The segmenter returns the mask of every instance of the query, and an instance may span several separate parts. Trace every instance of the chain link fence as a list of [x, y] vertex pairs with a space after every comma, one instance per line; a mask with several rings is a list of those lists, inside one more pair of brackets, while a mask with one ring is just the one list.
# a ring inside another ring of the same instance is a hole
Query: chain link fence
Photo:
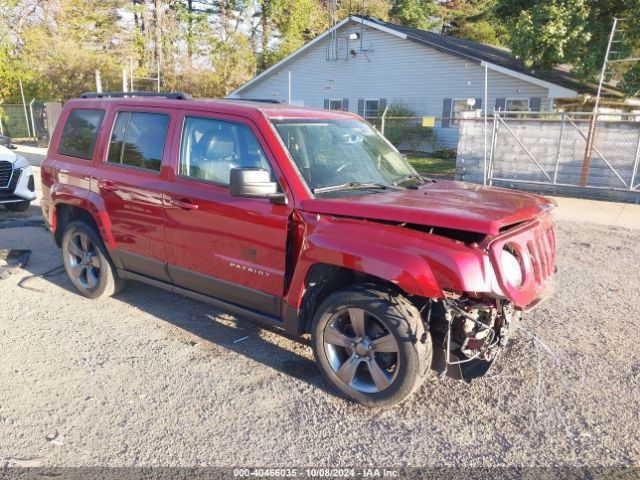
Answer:
[[[457, 150], [457, 175], [459, 179], [484, 184], [539, 191], [546, 193], [636, 202], [640, 202], [640, 113], [599, 113], [596, 121], [591, 123], [591, 112], [495, 112], [487, 122], [482, 119], [464, 119], [460, 121], [459, 138]], [[592, 148], [588, 149], [589, 137], [593, 139]]]
[[400, 151], [405, 154], [418, 172], [426, 176], [446, 178], [453, 179], [456, 169], [456, 151], [458, 140], [459, 118], [453, 118], [437, 116], [403, 116], [405, 117], [383, 115], [378, 117], [364, 117], [372, 124]]
[[25, 106], [21, 104], [0, 104], [0, 119], [1, 125], [0, 130], [0, 134], [6, 135], [15, 139], [26, 138], [33, 138], [32, 131], [33, 119], [27, 103], [25, 115]]
[[33, 99], [30, 103], [24, 104], [0, 104], [0, 134], [10, 137], [14, 140], [24, 140], [37, 141], [39, 146], [47, 146], [51, 134], [61, 110], [62, 103], [58, 102], [44, 102]]

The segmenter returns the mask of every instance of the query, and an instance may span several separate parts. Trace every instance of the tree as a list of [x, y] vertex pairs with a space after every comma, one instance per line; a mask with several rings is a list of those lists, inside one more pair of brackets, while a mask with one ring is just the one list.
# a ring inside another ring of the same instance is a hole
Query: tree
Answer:
[[105, 85], [115, 87], [119, 85], [121, 76], [120, 57], [127, 54], [129, 46], [121, 26], [119, 10], [122, 6], [121, 0], [101, 0], [92, 2], [91, 8], [86, 8], [86, 2], [79, 0], [60, 0], [54, 4], [47, 2], [42, 2], [37, 13], [20, 33], [20, 41], [14, 45], [19, 49], [14, 58], [19, 60], [21, 75], [31, 95], [42, 98], [63, 99], [76, 96], [83, 91], [95, 90], [95, 70], [100, 69]]
[[[615, 46], [624, 58], [640, 51], [640, 27], [637, 21], [637, 17], [640, 10], [640, 0], [497, 0], [495, 8], [496, 15], [506, 20], [506, 25], [510, 32], [509, 44], [515, 56], [522, 59], [527, 66], [536, 69], [548, 69], [561, 64], [569, 64], [573, 66], [573, 73], [583, 80], [590, 81], [597, 80], [604, 58], [606, 46], [614, 17], [626, 19], [620, 26], [626, 30], [624, 42]], [[638, 65], [630, 62], [617, 64], [615, 72], [620, 80], [620, 85], [628, 95], [636, 95], [640, 87], [638, 83]]]
[[370, 17], [375, 17], [385, 21], [389, 20], [389, 16], [392, 4], [392, 0], [367, 0], [363, 2], [360, 0], [339, 0], [337, 3], [338, 10], [337, 12], [339, 21], [349, 15], [362, 15]]
[[258, 13], [260, 19], [261, 41], [261, 50], [259, 56], [259, 69], [264, 70], [300, 47], [319, 34], [329, 26], [328, 12], [321, 0], [260, 0], [260, 9]]
[[502, 22], [496, 16], [493, 8], [496, 0], [445, 0], [439, 4], [439, 15], [446, 26], [446, 34], [465, 39], [476, 41], [485, 44], [503, 46], [508, 43], [508, 31]]
[[272, 7], [271, 12], [274, 25], [279, 33], [279, 41], [275, 51], [276, 58], [281, 58], [301, 47], [308, 41], [314, 38], [329, 26], [328, 18], [323, 5], [319, 0], [271, 0]]
[[393, 21], [409, 27], [426, 30], [431, 29], [436, 21], [434, 17], [438, 11], [434, 0], [395, 0], [390, 11], [390, 16]]

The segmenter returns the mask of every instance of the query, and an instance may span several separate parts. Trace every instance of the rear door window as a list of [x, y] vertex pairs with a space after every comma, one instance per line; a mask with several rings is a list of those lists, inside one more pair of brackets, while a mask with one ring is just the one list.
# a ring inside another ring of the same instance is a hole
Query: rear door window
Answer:
[[98, 109], [73, 109], [69, 115], [63, 130], [58, 149], [58, 153], [64, 155], [88, 160], [92, 159], [97, 137], [104, 115], [104, 110]]
[[155, 171], [160, 171], [170, 116], [166, 114], [143, 112], [118, 112], [112, 132], [107, 157], [108, 162], [131, 167]]

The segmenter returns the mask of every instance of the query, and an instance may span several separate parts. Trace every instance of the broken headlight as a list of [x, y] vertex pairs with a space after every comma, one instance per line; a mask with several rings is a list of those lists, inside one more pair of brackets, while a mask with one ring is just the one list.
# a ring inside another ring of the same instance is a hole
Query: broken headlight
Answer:
[[[503, 249], [500, 260], [502, 276], [505, 281], [516, 288], [521, 287], [523, 282], [523, 272], [515, 249], [508, 245]], [[493, 293], [499, 297], [504, 298], [505, 295], [497, 280], [496, 273], [492, 267], [491, 272], [491, 289]]]
[[522, 285], [523, 275], [520, 263], [515, 251], [507, 245], [502, 251], [501, 262], [502, 273], [506, 281], [514, 287], [519, 287]]

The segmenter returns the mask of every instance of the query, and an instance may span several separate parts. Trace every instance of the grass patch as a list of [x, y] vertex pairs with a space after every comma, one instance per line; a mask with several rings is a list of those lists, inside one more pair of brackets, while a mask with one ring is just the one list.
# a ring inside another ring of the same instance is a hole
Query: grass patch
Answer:
[[424, 157], [408, 156], [407, 159], [419, 174], [426, 176], [434, 175], [455, 177], [455, 167], [456, 163], [455, 159], [446, 159], [431, 157]]

